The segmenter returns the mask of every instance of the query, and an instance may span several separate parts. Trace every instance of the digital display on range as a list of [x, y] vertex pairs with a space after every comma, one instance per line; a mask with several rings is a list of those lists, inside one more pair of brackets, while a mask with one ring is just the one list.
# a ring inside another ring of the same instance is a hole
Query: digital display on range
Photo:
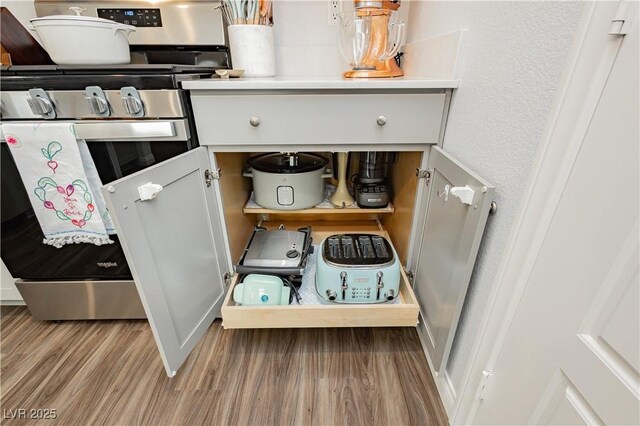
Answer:
[[138, 27], [162, 27], [160, 9], [97, 9], [97, 13], [98, 17], [111, 20], [117, 22]]

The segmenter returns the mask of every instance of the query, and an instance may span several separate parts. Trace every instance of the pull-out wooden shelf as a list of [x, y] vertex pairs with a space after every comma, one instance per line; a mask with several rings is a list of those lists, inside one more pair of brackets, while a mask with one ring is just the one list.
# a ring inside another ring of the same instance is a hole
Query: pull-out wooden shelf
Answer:
[[340, 220], [351, 221], [357, 221], [374, 220], [385, 214], [392, 214], [395, 210], [394, 205], [390, 203], [387, 207], [378, 209], [370, 208], [361, 208], [356, 206], [345, 208], [313, 208], [301, 210], [277, 210], [264, 208], [244, 207], [242, 212], [246, 215], [255, 214], [259, 218], [271, 220], [297, 221], [304, 220], [315, 222]]
[[[287, 306], [237, 306], [233, 300], [233, 289], [239, 280], [235, 279], [227, 294], [221, 310], [224, 328], [315, 328], [338, 327], [374, 327], [417, 326], [419, 306], [405, 273], [401, 272], [400, 292], [397, 303], [361, 304], [298, 305], [294, 303]], [[356, 228], [350, 231], [341, 230], [337, 231], [317, 230], [313, 232], [314, 242], [320, 243], [326, 237], [337, 232], [367, 232], [376, 233], [389, 238], [385, 231], [370, 231]]]
[[304, 216], [318, 214], [332, 215], [369, 214], [392, 214], [395, 210], [393, 204], [389, 203], [385, 208], [361, 208], [356, 206], [352, 206], [345, 208], [322, 208], [316, 207], [308, 209], [298, 210], [293, 210], [289, 211], [245, 206], [242, 211], [246, 214], [272, 214], [270, 215], [281, 214], [297, 215]]

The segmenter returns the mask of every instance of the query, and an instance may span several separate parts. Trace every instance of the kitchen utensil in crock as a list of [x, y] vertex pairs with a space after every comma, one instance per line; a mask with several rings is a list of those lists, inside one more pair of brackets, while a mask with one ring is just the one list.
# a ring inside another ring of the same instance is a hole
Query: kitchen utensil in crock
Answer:
[[276, 72], [274, 38], [273, 27], [266, 25], [229, 25], [227, 29], [229, 38], [229, 43], [233, 66], [237, 68], [245, 70], [244, 77], [268, 77], [275, 76]]

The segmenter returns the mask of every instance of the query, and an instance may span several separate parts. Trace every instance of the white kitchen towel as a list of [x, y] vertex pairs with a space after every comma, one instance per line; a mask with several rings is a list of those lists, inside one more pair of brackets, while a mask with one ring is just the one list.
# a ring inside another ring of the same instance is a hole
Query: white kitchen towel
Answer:
[[103, 184], [98, 174], [96, 167], [85, 140], [81, 139], [77, 139], [78, 146], [83, 167], [88, 180], [89, 187], [94, 198], [94, 204], [105, 226], [107, 233], [111, 235], [116, 234], [116, 230], [106, 207], [106, 204], [100, 188]]
[[[110, 221], [102, 198], [97, 198], [100, 194], [99, 188], [101, 184], [91, 156], [85, 151], [84, 162], [79, 144], [75, 135], [73, 124], [65, 123], [40, 123], [36, 124], [12, 123], [3, 123], [2, 127], [6, 142], [10, 149], [44, 235], [44, 243], [59, 248], [66, 244], [79, 243], [88, 243], [99, 245], [114, 243], [109, 237], [103, 218]], [[88, 151], [86, 144], [82, 149]]]

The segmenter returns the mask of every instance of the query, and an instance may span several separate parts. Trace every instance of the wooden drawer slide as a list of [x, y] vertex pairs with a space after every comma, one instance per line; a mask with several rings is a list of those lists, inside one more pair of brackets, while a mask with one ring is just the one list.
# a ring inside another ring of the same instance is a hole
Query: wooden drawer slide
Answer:
[[407, 278], [403, 270], [401, 276], [399, 303], [387, 304], [339, 304], [317, 305], [300, 305], [294, 304], [287, 306], [237, 306], [233, 300], [233, 289], [239, 280], [235, 279], [226, 296], [222, 309], [223, 327], [228, 329], [243, 328], [315, 328], [338, 327], [387, 327], [408, 326], [415, 327], [418, 322], [419, 305]]

